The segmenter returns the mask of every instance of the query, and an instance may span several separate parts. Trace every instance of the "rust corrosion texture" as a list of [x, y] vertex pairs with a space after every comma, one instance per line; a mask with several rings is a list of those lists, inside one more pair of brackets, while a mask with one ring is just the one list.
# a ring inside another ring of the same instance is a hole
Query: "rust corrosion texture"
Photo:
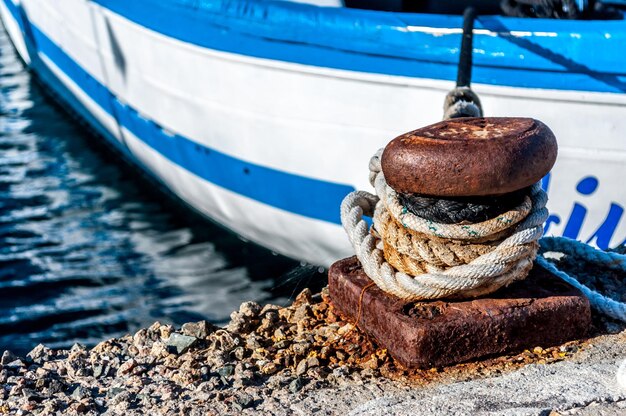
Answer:
[[590, 329], [591, 317], [589, 302], [579, 291], [539, 266], [535, 266], [525, 281], [517, 282], [487, 297], [460, 301], [436, 301], [411, 303], [387, 294], [371, 283], [356, 258], [352, 257], [337, 262], [329, 269], [329, 295], [336, 310], [372, 337], [402, 365], [407, 368], [425, 368], [451, 365], [488, 356], [519, 351], [537, 346], [545, 347], [585, 337]]
[[381, 162], [386, 181], [396, 192], [445, 197], [499, 195], [523, 189], [539, 181], [555, 164], [557, 153], [557, 144], [553, 132], [542, 122], [529, 118], [513, 118], [488, 117], [484, 118], [460, 118], [444, 121], [401, 135], [390, 142], [385, 148]]

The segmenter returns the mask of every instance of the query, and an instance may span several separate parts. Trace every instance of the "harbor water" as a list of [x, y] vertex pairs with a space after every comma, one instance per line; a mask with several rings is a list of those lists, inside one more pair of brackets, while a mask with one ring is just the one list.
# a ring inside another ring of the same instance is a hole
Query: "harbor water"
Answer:
[[174, 324], [203, 319], [223, 324], [243, 300], [283, 304], [305, 285], [322, 285], [325, 278], [316, 267], [302, 265], [249, 243], [215, 225], [211, 224], [169, 199], [136, 170], [119, 160], [119, 156], [102, 146], [100, 139], [81, 126], [47, 96], [18, 58], [5, 32], [0, 31], [0, 350], [10, 349], [17, 353], [25, 353], [40, 342], [52, 347], [69, 346], [76, 342], [92, 345], [103, 339], [134, 331], [155, 321]]

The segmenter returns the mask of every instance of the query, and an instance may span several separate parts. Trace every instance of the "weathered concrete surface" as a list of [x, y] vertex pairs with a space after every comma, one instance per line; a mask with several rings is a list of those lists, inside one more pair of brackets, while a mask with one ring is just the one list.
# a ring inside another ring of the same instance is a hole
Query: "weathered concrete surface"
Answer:
[[352, 322], [358, 321], [359, 328], [372, 336], [399, 362], [406, 368], [430, 368], [436, 366], [448, 366], [486, 356], [520, 351], [540, 345], [546, 346], [558, 345], [571, 340], [584, 338], [589, 332], [591, 321], [589, 301], [579, 291], [539, 266], [535, 266], [524, 281], [519, 281], [488, 296], [470, 300], [409, 302], [386, 293], [372, 283], [355, 256], [335, 262], [329, 270], [329, 293], [333, 306]]
[[626, 331], [619, 334], [598, 337], [593, 344], [576, 355], [573, 359], [548, 365], [532, 364], [516, 371], [489, 378], [453, 382], [449, 384], [420, 388], [413, 388], [387, 381], [370, 381], [357, 385], [349, 383], [338, 389], [318, 390], [292, 405], [292, 410], [300, 414], [310, 414], [312, 409], [320, 409], [322, 414], [369, 415], [557, 415], [626, 415], [626, 386], [621, 386], [616, 377], [619, 365], [626, 359]]

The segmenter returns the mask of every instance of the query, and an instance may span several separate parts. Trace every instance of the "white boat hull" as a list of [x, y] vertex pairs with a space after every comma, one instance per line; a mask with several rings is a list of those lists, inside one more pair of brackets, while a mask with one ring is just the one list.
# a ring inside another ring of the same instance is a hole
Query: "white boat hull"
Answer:
[[[326, 266], [352, 252], [337, 219], [340, 197], [352, 189], [369, 189], [367, 164], [372, 153], [399, 134], [440, 120], [444, 95], [454, 86], [450, 81], [359, 72], [273, 60], [214, 50], [165, 36], [128, 19], [96, 3], [84, 0], [21, 0], [21, 5], [32, 27], [37, 48], [29, 50], [14, 14], [5, 3], [17, 0], [1, 0], [2, 19], [21, 56], [29, 63], [33, 51], [37, 54], [36, 72], [50, 72], [46, 79], [56, 78], [52, 90], [66, 90], [73, 98], [72, 107], [80, 107], [92, 117], [103, 135], [192, 207], [240, 235], [287, 256]], [[539, 118], [554, 130], [559, 143], [559, 158], [547, 182], [552, 216], [546, 229], [550, 235], [567, 235], [599, 246], [614, 246], [626, 242], [626, 187], [619, 181], [626, 176], [626, 94], [524, 88], [474, 84], [489, 116], [521, 116]], [[322, 204], [317, 212], [314, 208], [323, 194], [298, 195], [310, 183], [312, 189], [329, 189], [337, 211]], [[255, 180], [256, 168], [261, 170], [256, 190], [239, 192], [237, 181]], [[206, 164], [215, 163], [219, 170], [224, 159], [230, 163], [222, 173], [205, 173]], [[83, 71], [99, 85], [94, 89], [75, 75]], [[168, 134], [176, 144], [161, 145], [154, 140], [167, 140]], [[109, 101], [97, 98], [102, 89], [111, 95]], [[229, 169], [244, 169], [239, 180]], [[150, 129], [159, 132], [149, 139], [144, 133]], [[172, 150], [185, 148], [173, 156]]]

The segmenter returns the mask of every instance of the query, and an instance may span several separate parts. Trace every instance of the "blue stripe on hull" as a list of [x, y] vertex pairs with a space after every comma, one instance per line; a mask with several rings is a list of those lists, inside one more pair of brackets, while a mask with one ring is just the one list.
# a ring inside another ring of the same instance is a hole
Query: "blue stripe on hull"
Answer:
[[[355, 189], [351, 186], [323, 181], [285, 172], [243, 161], [205, 146], [179, 135], [170, 135], [154, 122], [143, 117], [133, 108], [119, 101], [107, 88], [94, 78], [40, 30], [34, 24], [30, 25], [38, 51], [47, 57], [99, 106], [139, 139], [172, 162], [203, 179], [211, 183], [238, 194], [280, 209], [314, 219], [340, 224], [339, 207], [342, 200], [348, 193]], [[36, 60], [33, 64], [33, 68], [49, 86], [53, 86], [56, 93], [112, 143], [133, 159], [128, 150], [122, 146], [46, 67], [44, 61]], [[14, 12], [14, 18], [20, 19]]]
[[[453, 81], [456, 77], [460, 34], [450, 35], [408, 31], [411, 24], [437, 28], [459, 28], [462, 22], [458, 17], [434, 15], [429, 16], [365, 11], [350, 9], [328, 9], [299, 4], [269, 1], [128, 0], [93, 0], [98, 4], [131, 21], [169, 37], [206, 48], [248, 56], [353, 71]], [[623, 69], [626, 64], [621, 56], [617, 58], [614, 51], [626, 42], [626, 22], [571, 22], [537, 19], [514, 19], [485, 16], [480, 18], [477, 27], [492, 31], [493, 35], [475, 35], [473, 82], [517, 87], [606, 92], [626, 92], [626, 76]], [[531, 35], [512, 35], [511, 31], [526, 32]]]

